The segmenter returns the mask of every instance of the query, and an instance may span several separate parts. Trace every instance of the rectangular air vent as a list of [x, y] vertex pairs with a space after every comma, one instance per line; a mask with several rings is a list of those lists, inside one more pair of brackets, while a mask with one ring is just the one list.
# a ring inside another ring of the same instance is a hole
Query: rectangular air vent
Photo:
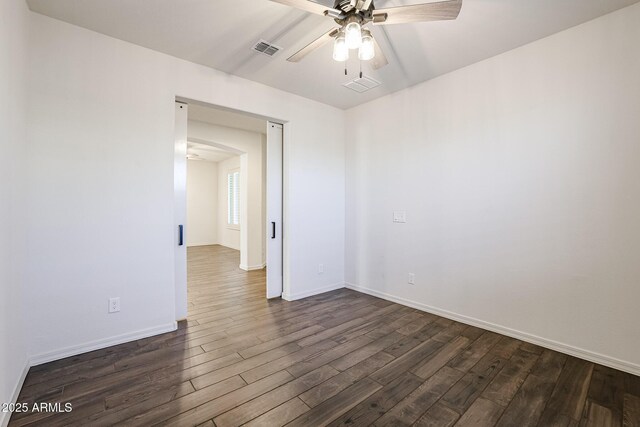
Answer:
[[272, 57], [278, 52], [282, 49], [282, 48], [272, 44], [264, 40], [261, 40], [253, 46], [253, 50], [268, 56]]
[[372, 89], [380, 85], [380, 82], [372, 78], [367, 76], [360, 77], [362, 78], [357, 78], [353, 80], [343, 84], [343, 86], [359, 93], [362, 93]]

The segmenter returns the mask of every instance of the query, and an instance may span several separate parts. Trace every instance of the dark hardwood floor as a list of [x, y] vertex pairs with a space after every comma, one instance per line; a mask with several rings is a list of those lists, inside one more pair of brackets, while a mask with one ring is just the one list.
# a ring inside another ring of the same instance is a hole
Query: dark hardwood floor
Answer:
[[68, 413], [14, 413], [10, 426], [34, 424], [93, 426], [129, 425], [220, 426], [319, 426], [323, 425], [430, 426], [640, 426], [640, 378], [467, 325], [348, 290], [340, 290], [293, 302], [265, 300], [265, 271], [245, 272], [238, 269], [239, 253], [219, 246], [189, 248], [189, 320], [181, 323], [177, 331], [41, 365], [31, 369], [19, 398], [19, 402], [71, 402], [74, 410]]

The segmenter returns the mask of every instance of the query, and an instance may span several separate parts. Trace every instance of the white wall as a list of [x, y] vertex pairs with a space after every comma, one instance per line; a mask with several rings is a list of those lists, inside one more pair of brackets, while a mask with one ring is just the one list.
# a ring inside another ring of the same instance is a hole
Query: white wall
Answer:
[[[29, 93], [30, 110], [28, 139], [30, 144], [28, 189], [29, 231], [26, 237], [32, 269], [27, 274], [30, 330], [30, 353], [37, 362], [170, 329], [175, 321], [173, 196], [174, 98], [180, 96], [287, 121], [285, 162], [288, 168], [286, 193], [288, 238], [285, 253], [285, 297], [294, 298], [342, 285], [344, 278], [344, 151], [343, 114], [341, 110], [118, 40], [36, 14], [31, 14]], [[120, 295], [123, 309], [119, 314], [107, 314], [107, 298]], [[325, 274], [317, 275], [317, 263], [325, 264]]]
[[187, 246], [197, 246], [218, 244], [218, 206], [220, 202], [218, 196], [218, 162], [187, 160], [187, 213], [186, 236]]
[[237, 250], [241, 250], [240, 233], [240, 228], [229, 227], [227, 223], [228, 188], [227, 183], [227, 176], [229, 172], [240, 169], [240, 156], [235, 156], [218, 163], [218, 194], [219, 196], [217, 229], [219, 238], [219, 244]]
[[[24, 282], [22, 273], [25, 259], [24, 232], [24, 178], [26, 174], [26, 106], [27, 88], [26, 83], [28, 31], [28, 9], [23, 1], [2, 1], [0, 7], [0, 221], [3, 226], [3, 232], [0, 241], [0, 402], [11, 402], [16, 398], [27, 364], [26, 331], [24, 317]], [[0, 412], [0, 425], [4, 426], [8, 421], [10, 414]]]
[[[640, 57], [640, 3], [545, 39], [348, 111], [346, 280], [371, 292], [451, 315], [462, 315], [507, 333], [519, 335], [640, 374], [640, 342], [636, 328], [640, 323], [640, 264], [637, 259], [640, 248]], [[393, 210], [407, 211], [407, 224], [392, 224]], [[407, 285], [408, 272], [416, 273], [416, 286]]]

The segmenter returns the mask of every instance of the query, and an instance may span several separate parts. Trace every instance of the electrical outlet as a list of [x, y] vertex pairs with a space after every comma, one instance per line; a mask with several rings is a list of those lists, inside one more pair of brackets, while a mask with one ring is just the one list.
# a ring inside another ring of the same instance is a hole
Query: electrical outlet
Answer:
[[120, 300], [119, 296], [114, 298], [110, 298], [109, 301], [109, 308], [108, 312], [111, 313], [115, 313], [120, 311]]
[[396, 223], [406, 223], [407, 221], [406, 216], [406, 212], [404, 211], [394, 211], [393, 214], [393, 222]]
[[413, 273], [409, 273], [408, 276], [408, 284], [411, 285], [415, 285], [415, 274]]
[[324, 264], [319, 264], [318, 267], [318, 272], [319, 274], [323, 274], [324, 272]]

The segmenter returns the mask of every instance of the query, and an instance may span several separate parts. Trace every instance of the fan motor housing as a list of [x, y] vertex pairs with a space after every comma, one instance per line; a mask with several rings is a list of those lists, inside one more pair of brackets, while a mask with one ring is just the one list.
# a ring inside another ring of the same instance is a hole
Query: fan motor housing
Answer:
[[[339, 24], [343, 25], [346, 21], [355, 17], [362, 25], [373, 20], [373, 12], [375, 8], [373, 0], [369, 2], [365, 0], [335, 0], [334, 5], [334, 9], [342, 11], [346, 17], [340, 18], [336, 18], [335, 21]], [[364, 5], [368, 8], [363, 9]]]

